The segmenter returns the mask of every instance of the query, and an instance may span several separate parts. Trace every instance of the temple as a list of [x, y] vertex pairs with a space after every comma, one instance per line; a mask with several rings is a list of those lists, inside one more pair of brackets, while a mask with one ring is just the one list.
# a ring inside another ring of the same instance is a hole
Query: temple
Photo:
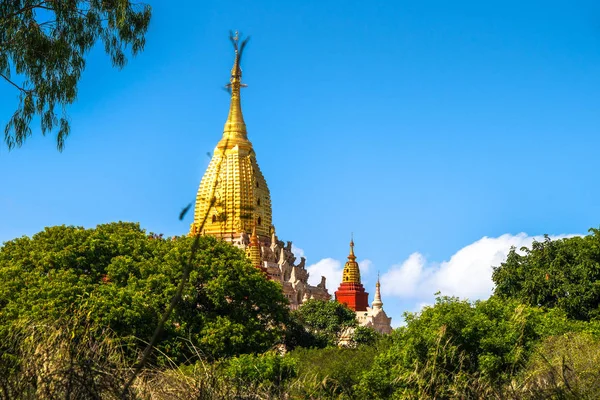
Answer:
[[240, 41], [237, 33], [231, 39], [235, 49], [234, 63], [231, 71], [230, 82], [227, 86], [231, 94], [230, 106], [222, 137], [215, 149], [209, 165], [202, 179], [197, 193], [193, 223], [191, 224], [190, 235], [209, 235], [228, 241], [244, 250], [254, 266], [264, 271], [269, 278], [280, 283], [292, 309], [296, 308], [306, 300], [313, 299], [329, 300], [331, 297], [326, 288], [325, 277], [316, 287], [308, 284], [309, 273], [306, 269], [304, 256], [297, 264], [292, 249], [292, 243], [278, 240], [273, 224], [270, 193], [265, 179], [258, 165], [252, 144], [249, 140], [241, 106], [240, 89], [246, 86], [242, 81], [241, 58], [248, 39]]
[[354, 311], [366, 311], [368, 306], [368, 294], [365, 290], [361, 282], [360, 272], [358, 263], [356, 261], [356, 257], [354, 253], [354, 243], [352, 239], [350, 243], [350, 252], [348, 256], [348, 260], [345, 264], [342, 277], [342, 281], [338, 289], [335, 293], [335, 297], [338, 302], [345, 304]]
[[[210, 235], [229, 242], [245, 251], [252, 265], [264, 272], [268, 278], [281, 284], [283, 292], [293, 310], [309, 299], [327, 300], [331, 298], [326, 287], [325, 277], [315, 286], [308, 284], [309, 273], [306, 269], [304, 256], [298, 263], [292, 251], [292, 243], [282, 241], [277, 238], [273, 224], [270, 193], [265, 179], [258, 165], [255, 152], [248, 136], [241, 106], [241, 88], [246, 86], [242, 81], [241, 58], [248, 39], [241, 42], [237, 34], [230, 37], [235, 49], [234, 63], [231, 71], [230, 82], [227, 86], [231, 95], [229, 111], [221, 139], [215, 149], [209, 165], [201, 181], [197, 194], [193, 222], [190, 229], [190, 235]], [[345, 265], [341, 285], [335, 293], [337, 301], [345, 304], [355, 312], [360, 325], [369, 326], [382, 333], [391, 333], [391, 320], [383, 310], [378, 279], [372, 308], [368, 303], [368, 294], [361, 283], [360, 270], [354, 251], [354, 242], [351, 240], [349, 257]]]
[[[378, 332], [386, 334], [391, 333], [392, 329], [391, 324], [391, 318], [389, 318], [383, 309], [383, 303], [381, 299], [379, 275], [376, 285], [376, 290], [372, 307], [368, 307], [368, 293], [366, 293], [361, 281], [359, 264], [356, 261], [356, 257], [354, 253], [354, 240], [350, 241], [350, 252], [343, 271], [342, 280], [338, 289], [335, 293], [335, 297], [338, 302], [345, 304], [356, 313], [357, 322], [361, 326], [370, 327]], [[344, 336], [348, 337], [352, 332], [347, 332]]]

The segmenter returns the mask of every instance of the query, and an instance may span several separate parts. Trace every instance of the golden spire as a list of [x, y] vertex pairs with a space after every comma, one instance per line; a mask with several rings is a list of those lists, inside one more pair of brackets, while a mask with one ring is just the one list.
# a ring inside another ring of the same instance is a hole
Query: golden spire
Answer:
[[381, 309], [383, 305], [381, 298], [379, 273], [378, 271], [378, 276], [376, 286], [376, 290], [374, 298], [372, 305], [372, 308], [377, 309]]
[[358, 263], [355, 261], [356, 257], [354, 253], [354, 243], [352, 237], [350, 244], [350, 251], [348, 256], [348, 260], [344, 266], [342, 282], [357, 283], [357, 284], [361, 283], [360, 272]]
[[245, 86], [242, 81], [241, 59], [248, 39], [241, 40], [237, 33], [229, 35], [235, 51], [234, 63], [231, 70], [229, 88], [231, 92], [231, 99], [228, 117], [223, 130], [222, 137], [214, 151], [209, 165], [198, 188], [193, 222], [189, 234], [206, 234], [234, 242], [243, 234], [250, 234], [254, 227], [259, 238], [263, 243], [268, 242], [271, 235], [272, 217], [271, 199], [267, 183], [256, 160], [256, 155], [251, 143], [248, 139], [240, 102], [240, 89]]
[[261, 253], [259, 240], [256, 231], [256, 224], [253, 228], [251, 238], [250, 236], [249, 251], [249, 257], [252, 263], [252, 265], [258, 268], [261, 268]]
[[229, 35], [235, 49], [234, 64], [231, 71], [230, 83], [227, 86], [231, 94], [230, 107], [228, 117], [224, 127], [223, 136], [217, 147], [222, 150], [232, 148], [237, 145], [242, 145], [251, 149], [252, 144], [248, 141], [246, 127], [242, 112], [240, 94], [241, 88], [246, 86], [242, 81], [241, 58], [245, 47], [249, 39], [247, 38], [240, 42], [239, 34], [235, 31], [235, 35]]

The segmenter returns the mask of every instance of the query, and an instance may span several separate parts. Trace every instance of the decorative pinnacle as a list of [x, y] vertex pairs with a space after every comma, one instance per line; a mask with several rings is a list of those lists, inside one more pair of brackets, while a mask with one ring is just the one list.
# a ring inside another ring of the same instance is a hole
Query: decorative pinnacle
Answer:
[[228, 117], [224, 127], [223, 137], [217, 146], [220, 148], [232, 148], [237, 145], [242, 145], [248, 147], [252, 147], [247, 138], [247, 134], [246, 127], [242, 113], [240, 95], [240, 89], [247, 86], [241, 82], [242, 78], [241, 59], [249, 39], [249, 36], [240, 41], [240, 35], [236, 30], [235, 35], [231, 31], [229, 37], [234, 49], [235, 54], [234, 59], [234, 63], [231, 71], [230, 82], [226, 87], [229, 91], [231, 95], [230, 107]]
[[351, 239], [350, 246], [350, 251], [348, 256], [348, 260], [345, 264], [343, 272], [342, 282], [354, 283], [360, 284], [361, 281], [360, 276], [360, 272], [358, 263], [356, 261], [356, 257], [354, 253], [354, 244], [353, 239]]
[[[230, 32], [230, 40], [233, 45], [235, 54], [234, 63], [231, 73], [230, 83], [225, 86], [232, 90], [232, 96], [234, 90], [243, 87], [247, 86], [241, 83], [242, 70], [241, 69], [241, 58], [243, 54], [244, 49], [248, 42], [250, 38], [248, 37], [240, 42], [239, 32], [235, 30], [235, 35]], [[239, 84], [239, 86], [235, 84]]]
[[381, 309], [383, 305], [383, 303], [381, 299], [380, 287], [379, 274], [379, 270], [378, 273], [378, 277], [376, 285], [376, 290], [372, 306], [375, 309]]
[[249, 252], [249, 257], [253, 265], [258, 268], [261, 268], [261, 253], [259, 240], [256, 231], [256, 224], [254, 224], [251, 236], [250, 235]]

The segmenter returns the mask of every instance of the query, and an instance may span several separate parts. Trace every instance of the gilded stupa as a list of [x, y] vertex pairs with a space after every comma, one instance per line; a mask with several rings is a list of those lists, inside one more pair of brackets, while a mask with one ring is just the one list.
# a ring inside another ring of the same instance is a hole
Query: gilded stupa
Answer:
[[345, 304], [353, 311], [366, 311], [368, 306], [368, 294], [365, 290], [361, 282], [360, 271], [354, 252], [354, 241], [351, 239], [350, 246], [350, 252], [348, 256], [348, 260], [345, 265], [343, 270], [342, 281], [338, 289], [335, 293], [335, 297], [338, 302]]
[[[372, 303], [372, 307], [369, 307], [368, 300], [368, 296], [361, 282], [360, 268], [354, 253], [354, 242], [352, 238], [350, 245], [350, 252], [342, 274], [342, 281], [338, 289], [335, 293], [335, 297], [337, 301], [346, 305], [355, 312], [358, 324], [361, 326], [370, 327], [380, 333], [387, 334], [392, 333], [391, 320], [383, 309], [383, 304], [381, 297], [379, 275], [377, 281], [374, 299]], [[347, 343], [354, 329], [350, 329], [343, 334], [342, 344]]]
[[197, 193], [193, 223], [190, 234], [206, 234], [218, 237], [232, 242], [240, 238], [243, 233], [249, 234], [254, 227], [259, 238], [269, 239], [272, 232], [272, 214], [270, 193], [265, 179], [258, 165], [252, 143], [248, 140], [246, 126], [242, 112], [240, 94], [241, 88], [245, 86], [242, 82], [241, 58], [248, 39], [240, 43], [237, 35], [231, 38], [235, 49], [234, 63], [231, 73], [230, 82], [227, 86], [231, 93], [229, 112], [224, 128], [222, 138], [218, 143], [206, 172], [203, 177]]
[[231, 94], [229, 111], [221, 139], [217, 145], [209, 165], [202, 179], [197, 193], [193, 223], [191, 224], [190, 235], [209, 235], [228, 241], [245, 251], [252, 264], [266, 273], [267, 277], [281, 284], [283, 292], [293, 310], [308, 299], [330, 300], [330, 296], [325, 285], [325, 277], [316, 287], [308, 284], [309, 273], [306, 269], [304, 256], [298, 264], [292, 250], [292, 243], [280, 241], [276, 235], [272, 220], [272, 211], [270, 193], [266, 181], [258, 165], [252, 144], [249, 140], [241, 106], [240, 89], [246, 86], [242, 81], [241, 58], [248, 39], [241, 41], [237, 33], [230, 37], [235, 50], [233, 67], [231, 71], [230, 82], [227, 86]]

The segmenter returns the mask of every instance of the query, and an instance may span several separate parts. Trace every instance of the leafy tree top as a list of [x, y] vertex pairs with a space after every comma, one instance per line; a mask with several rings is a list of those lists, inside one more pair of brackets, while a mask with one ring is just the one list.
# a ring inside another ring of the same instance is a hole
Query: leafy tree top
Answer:
[[511, 249], [506, 261], [494, 270], [492, 278], [496, 285], [495, 294], [504, 298], [514, 298], [528, 305], [563, 309], [570, 318], [582, 320], [597, 319], [600, 315], [600, 229], [590, 229], [590, 234], [583, 237], [575, 237], [552, 241], [547, 235], [544, 241], [533, 243], [531, 248], [521, 248], [523, 254], [519, 254], [515, 248]]
[[356, 318], [355, 313], [346, 306], [336, 301], [327, 301], [311, 299], [302, 304], [299, 308], [292, 313], [293, 321], [307, 331], [312, 338], [300, 344], [301, 347], [314, 347], [336, 346], [341, 334], [348, 328], [356, 326]]
[[[5, 243], [0, 249], [0, 327], [0, 336], [19, 320], [28, 319], [36, 321], [52, 320], [67, 315], [76, 314], [101, 330], [109, 327], [119, 337], [141, 345], [149, 339], [181, 278], [184, 264], [189, 257], [193, 239], [186, 237], [165, 238], [141, 230], [138, 224], [120, 222], [101, 225], [93, 229], [62, 226], [48, 228], [32, 237], [23, 237]], [[262, 273], [250, 265], [243, 252], [228, 244], [210, 237], [201, 237], [199, 251], [192, 263], [189, 284], [166, 325], [158, 348], [169, 357], [182, 360], [198, 351], [205, 356], [219, 357], [264, 351], [281, 342], [284, 326], [289, 314], [286, 301], [278, 284], [265, 279]]]
[[[0, 76], [17, 91], [19, 98], [18, 108], [9, 120], [5, 128], [5, 142], [9, 149], [21, 146], [32, 132], [31, 125], [33, 117], [39, 117], [42, 135], [57, 129], [57, 148], [63, 150], [65, 139], [70, 130], [65, 108], [76, 100], [78, 82], [85, 67], [86, 55], [97, 42], [101, 41], [114, 66], [121, 68], [126, 64], [125, 51], [129, 49], [134, 56], [143, 49], [151, 15], [150, 6], [125, 0], [18, 0], [0, 2]], [[61, 110], [60, 117], [56, 110], [58, 106]]]

